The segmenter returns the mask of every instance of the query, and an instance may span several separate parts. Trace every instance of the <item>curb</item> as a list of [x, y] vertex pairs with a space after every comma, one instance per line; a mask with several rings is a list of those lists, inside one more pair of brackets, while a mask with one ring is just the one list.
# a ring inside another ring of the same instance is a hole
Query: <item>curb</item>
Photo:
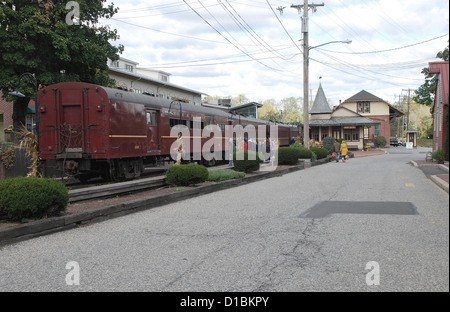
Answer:
[[[448, 183], [441, 179], [436, 175], [431, 175], [430, 177], [431, 181], [432, 181], [438, 186], [448, 193], [449, 193], [449, 183]], [[449, 168], [447, 166], [439, 164], [439, 167], [445, 171], [449, 172]], [[417, 163], [414, 161], [412, 160], [410, 161], [413, 166], [417, 168], [419, 167]]]
[[434, 183], [448, 193], [449, 193], [449, 183], [446, 182], [442, 180], [442, 179], [435, 175], [431, 175], [430, 178]]
[[[159, 195], [108, 206], [97, 209], [64, 216], [48, 218], [1, 229], [0, 230], [0, 246], [15, 243], [36, 237], [71, 229], [79, 226], [103, 221], [114, 218], [176, 202], [197, 196], [206, 194], [270, 178], [305, 169], [304, 161], [297, 166], [263, 173], [253, 176], [219, 182], [212, 184], [196, 187], [192, 189], [181, 191], [176, 193]], [[313, 165], [318, 165], [328, 163], [328, 159], [322, 159], [317, 161]]]

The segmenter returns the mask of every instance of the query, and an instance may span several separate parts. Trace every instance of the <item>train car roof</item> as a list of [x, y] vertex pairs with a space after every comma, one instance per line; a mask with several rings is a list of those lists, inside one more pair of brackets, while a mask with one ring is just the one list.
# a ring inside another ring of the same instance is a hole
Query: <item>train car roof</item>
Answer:
[[[181, 106], [181, 111], [197, 114], [214, 116], [218, 116], [226, 118], [232, 118], [235, 120], [254, 122], [268, 125], [270, 124], [274, 124], [285, 127], [297, 127], [296, 125], [292, 125], [272, 122], [264, 120], [248, 117], [241, 115], [234, 115], [218, 109], [196, 105], [190, 103], [186, 103], [178, 101], [173, 101], [155, 97], [150, 95], [140, 94], [115, 88], [111, 88], [83, 82], [64, 82], [48, 86], [44, 89], [58, 87], [79, 85], [84, 87], [101, 88], [105, 91], [110, 100], [123, 101], [133, 103], [143, 104], [145, 106], [149, 106], [162, 109], [166, 109], [166, 114], [169, 109], [174, 112], [179, 112]], [[178, 104], [174, 102], [182, 103]]]
[[[169, 109], [174, 112], [179, 112], [180, 106], [181, 105], [182, 112], [196, 113], [203, 115], [218, 116], [226, 118], [232, 117], [235, 120], [254, 122], [265, 124], [273, 123], [269, 121], [248, 117], [241, 115], [235, 115], [225, 112], [220, 109], [211, 108], [178, 101], [173, 101], [159, 98], [149, 95], [140, 94], [119, 89], [103, 87], [111, 100], [124, 101], [152, 106], [153, 107]], [[290, 125], [279, 123], [274, 123], [279, 126], [290, 127], [294, 125]], [[177, 104], [175, 102], [178, 102], [182, 104]]]

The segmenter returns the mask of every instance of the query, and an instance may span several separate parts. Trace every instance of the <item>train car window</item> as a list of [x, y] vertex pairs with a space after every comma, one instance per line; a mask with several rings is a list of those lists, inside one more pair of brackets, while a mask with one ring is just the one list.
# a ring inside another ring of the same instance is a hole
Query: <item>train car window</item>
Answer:
[[214, 124], [214, 117], [210, 116], [206, 116], [206, 123], [207, 125], [211, 125]]
[[147, 125], [156, 126], [157, 126], [157, 117], [156, 112], [146, 112], [146, 115]]
[[191, 122], [192, 128], [190, 129], [199, 129], [203, 130], [204, 126], [204, 122], [202, 121], [199, 122], [198, 120], [192, 120]]
[[186, 120], [174, 119], [170, 119], [170, 127], [172, 127], [176, 125], [184, 125], [188, 127], [190, 127], [190, 121]]

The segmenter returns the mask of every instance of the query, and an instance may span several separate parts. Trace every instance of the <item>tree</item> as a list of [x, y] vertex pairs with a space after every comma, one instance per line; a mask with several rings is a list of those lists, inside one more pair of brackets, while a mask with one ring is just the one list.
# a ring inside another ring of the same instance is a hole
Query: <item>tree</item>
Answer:
[[244, 95], [243, 94], [239, 94], [237, 97], [233, 98], [232, 98], [234, 105], [232, 106], [237, 106], [249, 103], [250, 102], [248, 98]]
[[[434, 99], [434, 95], [436, 88], [438, 76], [437, 74], [429, 74], [429, 68], [423, 68], [421, 72], [425, 77], [425, 83], [418, 88], [415, 92], [415, 96], [412, 99], [418, 103], [423, 104], [429, 106], [433, 105]], [[437, 53], [436, 57], [445, 61], [449, 61], [449, 45], [444, 50]]]
[[295, 123], [298, 121], [302, 120], [301, 110], [302, 110], [299, 103], [301, 99], [300, 99], [293, 97], [289, 97], [291, 98], [286, 98], [281, 100], [281, 104], [283, 111], [283, 120], [281, 120], [285, 123]]
[[[123, 52], [123, 45], [115, 47], [108, 41], [118, 39], [117, 31], [99, 23], [99, 18], [111, 18], [118, 10], [113, 4], [103, 7], [104, 0], [79, 0], [71, 2], [58, 0], [4, 0], [0, 4], [0, 84], [4, 99], [14, 101], [13, 108], [13, 126], [16, 130], [25, 123], [26, 110], [30, 98], [34, 98], [34, 86], [25, 80], [20, 82], [20, 90], [27, 96], [23, 98], [15, 98], [7, 94], [18, 86], [20, 75], [25, 72], [34, 73], [39, 85], [48, 85], [64, 81], [81, 81], [110, 86], [114, 83], [107, 73], [107, 58], [118, 60], [118, 54]], [[74, 5], [66, 7], [70, 2]]]
[[258, 118], [263, 120], [274, 121], [280, 121], [280, 113], [278, 109], [278, 105], [276, 104], [274, 99], [270, 99], [272, 100], [267, 100], [263, 102], [263, 106], [262, 107], [258, 109]]

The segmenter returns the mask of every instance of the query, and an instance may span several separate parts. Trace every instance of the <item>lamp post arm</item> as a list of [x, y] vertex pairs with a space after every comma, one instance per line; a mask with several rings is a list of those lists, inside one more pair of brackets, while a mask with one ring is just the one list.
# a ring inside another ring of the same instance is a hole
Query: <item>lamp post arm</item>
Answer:
[[346, 40], [342, 41], [333, 41], [321, 44], [316, 46], [310, 47], [309, 46], [309, 50], [319, 47], [330, 44], [335, 43], [344, 43], [348, 44], [352, 43], [352, 40]]

